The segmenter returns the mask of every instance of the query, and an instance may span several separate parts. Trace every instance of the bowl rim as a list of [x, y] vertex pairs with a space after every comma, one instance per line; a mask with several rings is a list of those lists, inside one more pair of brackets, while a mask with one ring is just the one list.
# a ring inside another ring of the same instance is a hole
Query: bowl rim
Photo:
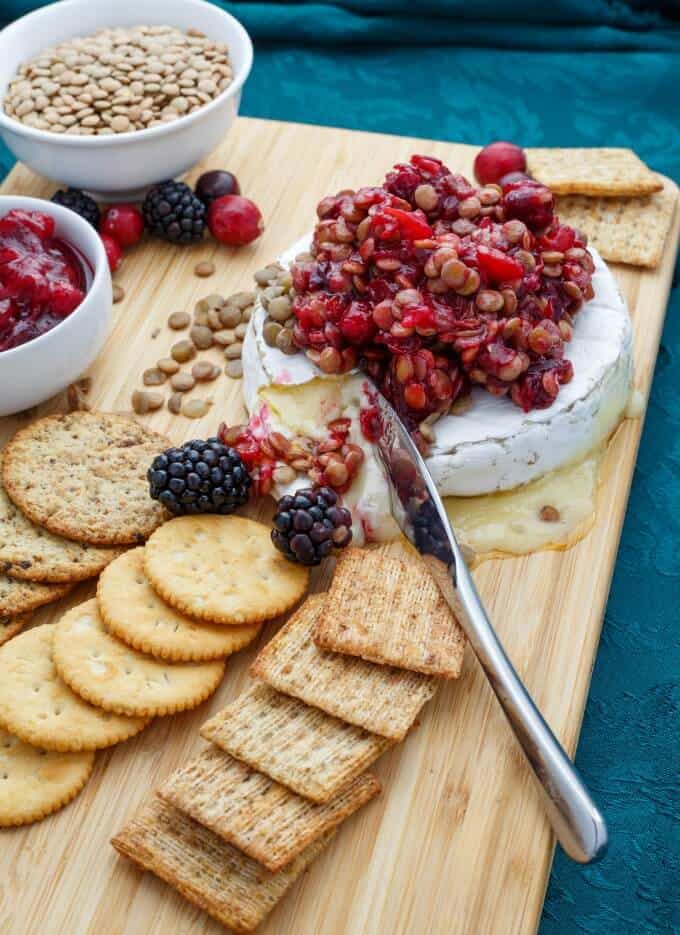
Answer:
[[92, 263], [94, 272], [91, 284], [80, 304], [67, 316], [52, 328], [37, 337], [15, 347], [0, 352], [0, 367], [11, 359], [15, 360], [23, 354], [29, 356], [31, 351], [46, 344], [66, 326], [73, 323], [81, 312], [88, 304], [92, 305], [96, 295], [106, 283], [107, 274], [110, 278], [107, 258], [103, 244], [96, 230], [84, 219], [70, 209], [47, 200], [28, 196], [12, 195], [0, 195], [0, 218], [4, 218], [8, 212], [15, 209], [37, 211], [51, 216], [57, 219], [61, 218], [82, 228], [86, 239], [92, 238], [94, 256], [88, 251], [83, 251], [88, 261]]
[[[0, 97], [0, 127], [38, 142], [77, 148], [98, 147], [109, 148], [131, 141], [141, 141], [162, 137], [189, 126], [209, 113], [241, 90], [251, 71], [253, 60], [253, 46], [249, 33], [238, 19], [220, 7], [202, 0], [182, 0], [189, 7], [207, 6], [232, 23], [244, 47], [245, 61], [229, 85], [216, 98], [194, 111], [164, 125], [110, 135], [79, 136], [53, 133], [29, 126], [16, 119], [5, 114]], [[53, 16], [55, 9], [66, 6], [79, 6], [84, 0], [59, 0], [22, 16], [0, 31], [0, 43], [12, 38], [12, 33], [28, 21]]]

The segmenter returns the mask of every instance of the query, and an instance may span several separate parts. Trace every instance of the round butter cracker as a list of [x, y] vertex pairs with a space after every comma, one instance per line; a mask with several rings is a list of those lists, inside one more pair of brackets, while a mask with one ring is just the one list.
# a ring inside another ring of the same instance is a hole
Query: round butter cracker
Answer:
[[65, 753], [47, 751], [30, 745], [0, 728], [0, 827], [14, 827], [38, 821], [63, 807], [75, 798], [85, 785], [93, 769], [94, 757], [93, 752]]
[[143, 561], [144, 547], [128, 551], [109, 565], [100, 576], [97, 592], [98, 608], [107, 631], [133, 648], [158, 658], [176, 662], [213, 660], [225, 657], [245, 647], [256, 638], [261, 628], [260, 624], [226, 627], [193, 620], [165, 603], [152, 588], [145, 574]]
[[150, 538], [144, 552], [145, 571], [153, 587], [166, 602], [192, 617], [222, 624], [244, 624], [266, 621], [288, 610], [302, 598], [308, 586], [309, 571], [306, 567], [289, 562], [272, 544], [269, 529], [264, 525], [242, 517], [206, 515], [178, 517], [163, 525]]
[[[96, 575], [121, 551], [116, 549], [99, 548], [73, 542], [51, 533], [30, 521], [9, 498], [0, 484], [0, 568], [13, 579], [51, 583], [67, 583], [81, 581]], [[3, 465], [0, 457], [0, 471]]]
[[170, 714], [195, 707], [215, 691], [225, 673], [224, 661], [174, 664], [159, 660], [132, 649], [106, 631], [98, 610], [97, 601], [92, 599], [73, 608], [61, 618], [56, 627], [54, 650], [55, 665], [61, 677], [73, 691], [89, 702], [117, 714], [144, 717]]
[[39, 419], [16, 433], [5, 447], [2, 468], [2, 483], [8, 496], [30, 520], [54, 534], [82, 543], [104, 546], [140, 544], [167, 516], [161, 505], [150, 498], [146, 473], [154, 457], [170, 444], [166, 438], [143, 427], [129, 417], [108, 413], [80, 411]]
[[123, 717], [104, 711], [89, 704], [73, 692], [58, 676], [53, 659], [53, 645], [57, 624], [47, 624], [35, 627], [16, 637], [0, 649], [0, 726], [27, 743], [46, 749], [61, 752], [89, 751], [111, 746], [139, 733], [147, 724], [147, 719]]

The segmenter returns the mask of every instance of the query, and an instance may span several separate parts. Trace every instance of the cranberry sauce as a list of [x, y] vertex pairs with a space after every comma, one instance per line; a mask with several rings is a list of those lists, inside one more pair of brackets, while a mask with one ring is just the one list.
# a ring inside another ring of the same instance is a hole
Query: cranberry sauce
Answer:
[[55, 236], [55, 223], [53, 218], [45, 214], [17, 209], [11, 211], [0, 220], [0, 352], [19, 346], [52, 329], [74, 311], [83, 300], [91, 280], [92, 272], [86, 259], [70, 244]]

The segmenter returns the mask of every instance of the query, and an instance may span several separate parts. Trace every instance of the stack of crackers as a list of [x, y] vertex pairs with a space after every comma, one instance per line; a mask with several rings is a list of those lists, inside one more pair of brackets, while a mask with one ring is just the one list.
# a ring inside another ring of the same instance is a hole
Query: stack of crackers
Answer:
[[676, 184], [652, 172], [631, 150], [622, 148], [527, 149], [528, 169], [532, 176], [552, 189], [556, 197], [556, 213], [562, 221], [580, 230], [605, 260], [652, 268], [659, 264], [667, 235], [672, 223], [678, 192]]
[[228, 928], [240, 933], [252, 932], [337, 831], [338, 825], [379, 793], [381, 784], [368, 768], [384, 753], [407, 736], [425, 703], [435, 694], [439, 678], [457, 678], [462, 670], [464, 636], [419, 556], [404, 542], [369, 550], [349, 549], [341, 555], [329, 592], [309, 597], [258, 656], [250, 670], [255, 679], [239, 698], [204, 724], [200, 734], [212, 744], [163, 782], [156, 795], [112, 841], [118, 852], [157, 875]]
[[[194, 708], [215, 691], [225, 673], [225, 658], [254, 641], [264, 621], [293, 606], [306, 592], [309, 570], [291, 565], [273, 547], [266, 526], [236, 517], [185, 517], [162, 524], [167, 515], [149, 496], [145, 470], [167, 441], [124, 417], [95, 413], [75, 413], [41, 420], [18, 433], [4, 450], [2, 479], [6, 493], [0, 493], [0, 558], [7, 573], [0, 588], [8, 615], [2, 633], [6, 643], [0, 650], [0, 776], [0, 828], [36, 821], [64, 806], [81, 790], [93, 768], [94, 752], [133, 737], [155, 717]], [[30, 621], [28, 611], [101, 571], [96, 597], [72, 607], [56, 622], [18, 632]], [[126, 548], [152, 534], [146, 547]]]

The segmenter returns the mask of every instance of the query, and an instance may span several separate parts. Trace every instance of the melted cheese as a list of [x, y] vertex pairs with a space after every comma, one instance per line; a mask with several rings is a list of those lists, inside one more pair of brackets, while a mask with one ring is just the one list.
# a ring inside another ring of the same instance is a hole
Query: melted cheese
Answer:
[[[579, 462], [556, 470], [546, 476], [513, 491], [474, 497], [446, 497], [444, 501], [448, 515], [459, 542], [475, 553], [475, 564], [490, 558], [522, 555], [544, 549], [563, 549], [573, 545], [588, 533], [595, 519], [600, 467], [606, 446], [600, 445]], [[549, 522], [540, 515], [543, 508], [553, 508], [543, 513], [556, 511], [557, 518]]]

